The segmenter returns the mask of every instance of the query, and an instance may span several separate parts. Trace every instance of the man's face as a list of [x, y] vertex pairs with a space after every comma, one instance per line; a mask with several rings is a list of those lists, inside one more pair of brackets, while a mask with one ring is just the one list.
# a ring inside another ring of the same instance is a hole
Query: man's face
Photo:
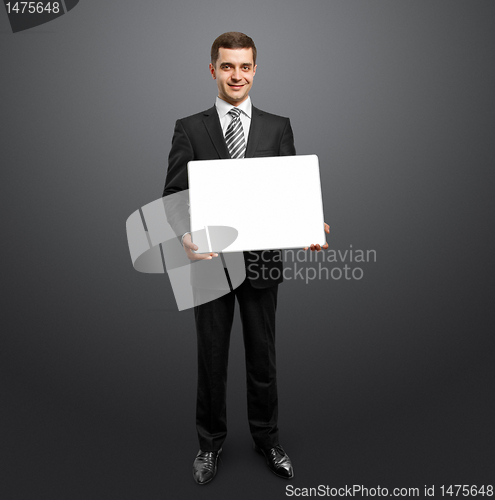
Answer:
[[254, 65], [253, 54], [251, 48], [234, 49], [229, 49], [221, 47], [219, 50], [219, 56], [214, 67], [210, 62], [210, 71], [217, 84], [219, 97], [232, 105], [237, 106], [247, 99], [253, 80], [256, 70], [256, 65]]

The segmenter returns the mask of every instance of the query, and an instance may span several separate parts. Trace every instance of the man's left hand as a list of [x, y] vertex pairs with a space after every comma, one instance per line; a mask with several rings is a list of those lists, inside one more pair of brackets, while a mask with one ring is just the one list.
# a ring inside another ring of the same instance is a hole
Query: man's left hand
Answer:
[[[328, 248], [328, 242], [327, 242], [322, 246], [321, 246], [318, 244], [311, 244], [310, 247], [306, 247], [304, 247], [304, 250], [307, 250], [309, 248], [312, 250], [310, 251], [319, 251], [323, 249], [323, 250]], [[324, 229], [327, 234], [329, 234], [329, 225], [326, 223], [324, 223]]]

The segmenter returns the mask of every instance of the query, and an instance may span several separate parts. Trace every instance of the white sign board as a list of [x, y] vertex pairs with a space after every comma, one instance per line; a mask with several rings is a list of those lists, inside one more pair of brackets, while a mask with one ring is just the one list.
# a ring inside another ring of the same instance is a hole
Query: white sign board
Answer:
[[[276, 249], [301, 248], [314, 244], [324, 245], [325, 241], [323, 209], [318, 159], [317, 155], [192, 161], [188, 163], [189, 192], [191, 232], [200, 231], [208, 237], [197, 239], [198, 253], [216, 251], [231, 252]], [[218, 233], [219, 226], [237, 230], [237, 237], [227, 248], [210, 235]], [[207, 229], [214, 227], [218, 230], [212, 232]]]

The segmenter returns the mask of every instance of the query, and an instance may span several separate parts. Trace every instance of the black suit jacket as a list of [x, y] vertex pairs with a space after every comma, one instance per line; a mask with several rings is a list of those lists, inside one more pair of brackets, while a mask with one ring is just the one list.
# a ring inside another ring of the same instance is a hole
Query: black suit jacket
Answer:
[[[187, 162], [194, 160], [229, 159], [230, 155], [222, 131], [216, 107], [214, 106], [206, 111], [181, 119], [177, 120], [168, 161], [168, 168], [163, 196], [165, 196], [188, 189]], [[290, 119], [262, 111], [252, 105], [251, 124], [247, 144], [245, 158], [296, 155]], [[247, 276], [255, 288], [264, 288], [282, 282], [282, 260], [279, 251], [265, 251], [261, 260], [261, 252], [244, 252]], [[188, 206], [183, 206], [169, 221], [178, 236], [190, 231]], [[257, 267], [261, 265], [267, 266], [263, 274]], [[274, 267], [279, 271], [270, 273]], [[258, 182], [263, 183], [263, 177]]]

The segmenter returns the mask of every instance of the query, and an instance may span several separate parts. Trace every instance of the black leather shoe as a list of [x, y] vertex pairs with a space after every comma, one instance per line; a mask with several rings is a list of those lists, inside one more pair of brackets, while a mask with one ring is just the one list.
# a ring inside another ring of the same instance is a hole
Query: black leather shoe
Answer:
[[195, 481], [199, 484], [205, 484], [211, 481], [215, 477], [217, 470], [217, 466], [218, 458], [222, 450], [221, 448], [219, 451], [210, 451], [204, 452], [200, 450], [199, 451], [194, 461], [193, 466], [193, 476]]
[[263, 449], [254, 444], [254, 449], [265, 457], [268, 466], [271, 471], [278, 476], [286, 479], [290, 479], [294, 477], [293, 467], [290, 459], [281, 446], [279, 445], [269, 449]]

